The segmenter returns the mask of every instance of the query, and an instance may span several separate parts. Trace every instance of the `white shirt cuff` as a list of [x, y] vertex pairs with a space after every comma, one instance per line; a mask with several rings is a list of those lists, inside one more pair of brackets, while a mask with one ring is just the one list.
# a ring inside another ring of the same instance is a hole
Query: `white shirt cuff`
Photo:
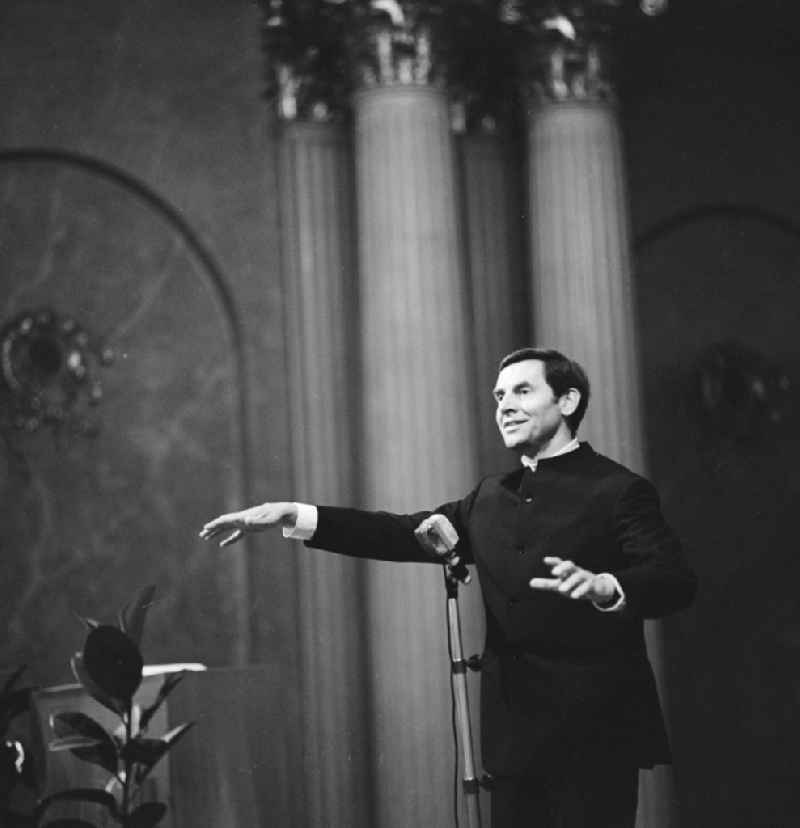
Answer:
[[609, 573], [599, 573], [599, 577], [603, 577], [611, 581], [618, 597], [614, 603], [601, 605], [596, 602], [592, 602], [596, 609], [601, 612], [618, 612], [625, 608], [626, 602], [626, 597], [617, 578], [613, 575]]
[[295, 503], [297, 510], [297, 518], [294, 526], [284, 526], [282, 530], [284, 537], [303, 541], [310, 540], [316, 531], [318, 523], [318, 510], [315, 505], [300, 503]]

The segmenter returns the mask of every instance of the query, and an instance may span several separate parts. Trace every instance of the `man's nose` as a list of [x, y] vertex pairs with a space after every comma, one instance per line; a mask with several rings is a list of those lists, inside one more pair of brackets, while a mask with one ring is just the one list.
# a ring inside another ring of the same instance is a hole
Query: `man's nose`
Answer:
[[498, 406], [498, 411], [500, 414], [504, 414], [512, 412], [516, 410], [516, 402], [512, 396], [505, 396]]

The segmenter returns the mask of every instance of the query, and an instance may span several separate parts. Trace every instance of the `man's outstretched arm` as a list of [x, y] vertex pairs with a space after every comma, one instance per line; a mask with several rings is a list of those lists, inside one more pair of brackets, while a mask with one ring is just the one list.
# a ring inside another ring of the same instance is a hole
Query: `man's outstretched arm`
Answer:
[[282, 529], [284, 536], [302, 540], [308, 545], [352, 556], [384, 560], [429, 562], [438, 560], [453, 565], [460, 563], [453, 551], [460, 538], [445, 515], [426, 512], [405, 515], [332, 507], [319, 507], [291, 502], [268, 502], [244, 510], [221, 515], [205, 524], [200, 533], [201, 538], [211, 540], [221, 536], [221, 548], [236, 542], [247, 534], [261, 532], [273, 527]]

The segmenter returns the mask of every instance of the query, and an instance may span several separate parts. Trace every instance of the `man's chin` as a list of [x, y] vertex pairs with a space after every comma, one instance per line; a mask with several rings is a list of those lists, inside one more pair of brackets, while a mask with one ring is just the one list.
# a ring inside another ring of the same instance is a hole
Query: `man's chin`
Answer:
[[519, 455], [526, 455], [535, 456], [541, 449], [542, 445], [540, 441], [534, 440], [518, 435], [503, 435], [503, 441], [506, 448], [511, 451]]
[[528, 448], [528, 444], [526, 440], [512, 436], [505, 436], [504, 434], [503, 439], [504, 444], [507, 449], [519, 452], [522, 452]]

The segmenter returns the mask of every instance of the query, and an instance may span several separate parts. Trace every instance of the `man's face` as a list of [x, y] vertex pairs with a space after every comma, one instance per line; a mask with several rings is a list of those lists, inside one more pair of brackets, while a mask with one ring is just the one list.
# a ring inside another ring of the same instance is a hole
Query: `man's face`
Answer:
[[520, 451], [537, 451], [547, 444], [561, 430], [563, 435], [569, 435], [569, 430], [565, 421], [561, 403], [545, 380], [544, 362], [532, 359], [514, 363], [500, 370], [494, 392], [497, 404], [496, 421], [506, 447]]

